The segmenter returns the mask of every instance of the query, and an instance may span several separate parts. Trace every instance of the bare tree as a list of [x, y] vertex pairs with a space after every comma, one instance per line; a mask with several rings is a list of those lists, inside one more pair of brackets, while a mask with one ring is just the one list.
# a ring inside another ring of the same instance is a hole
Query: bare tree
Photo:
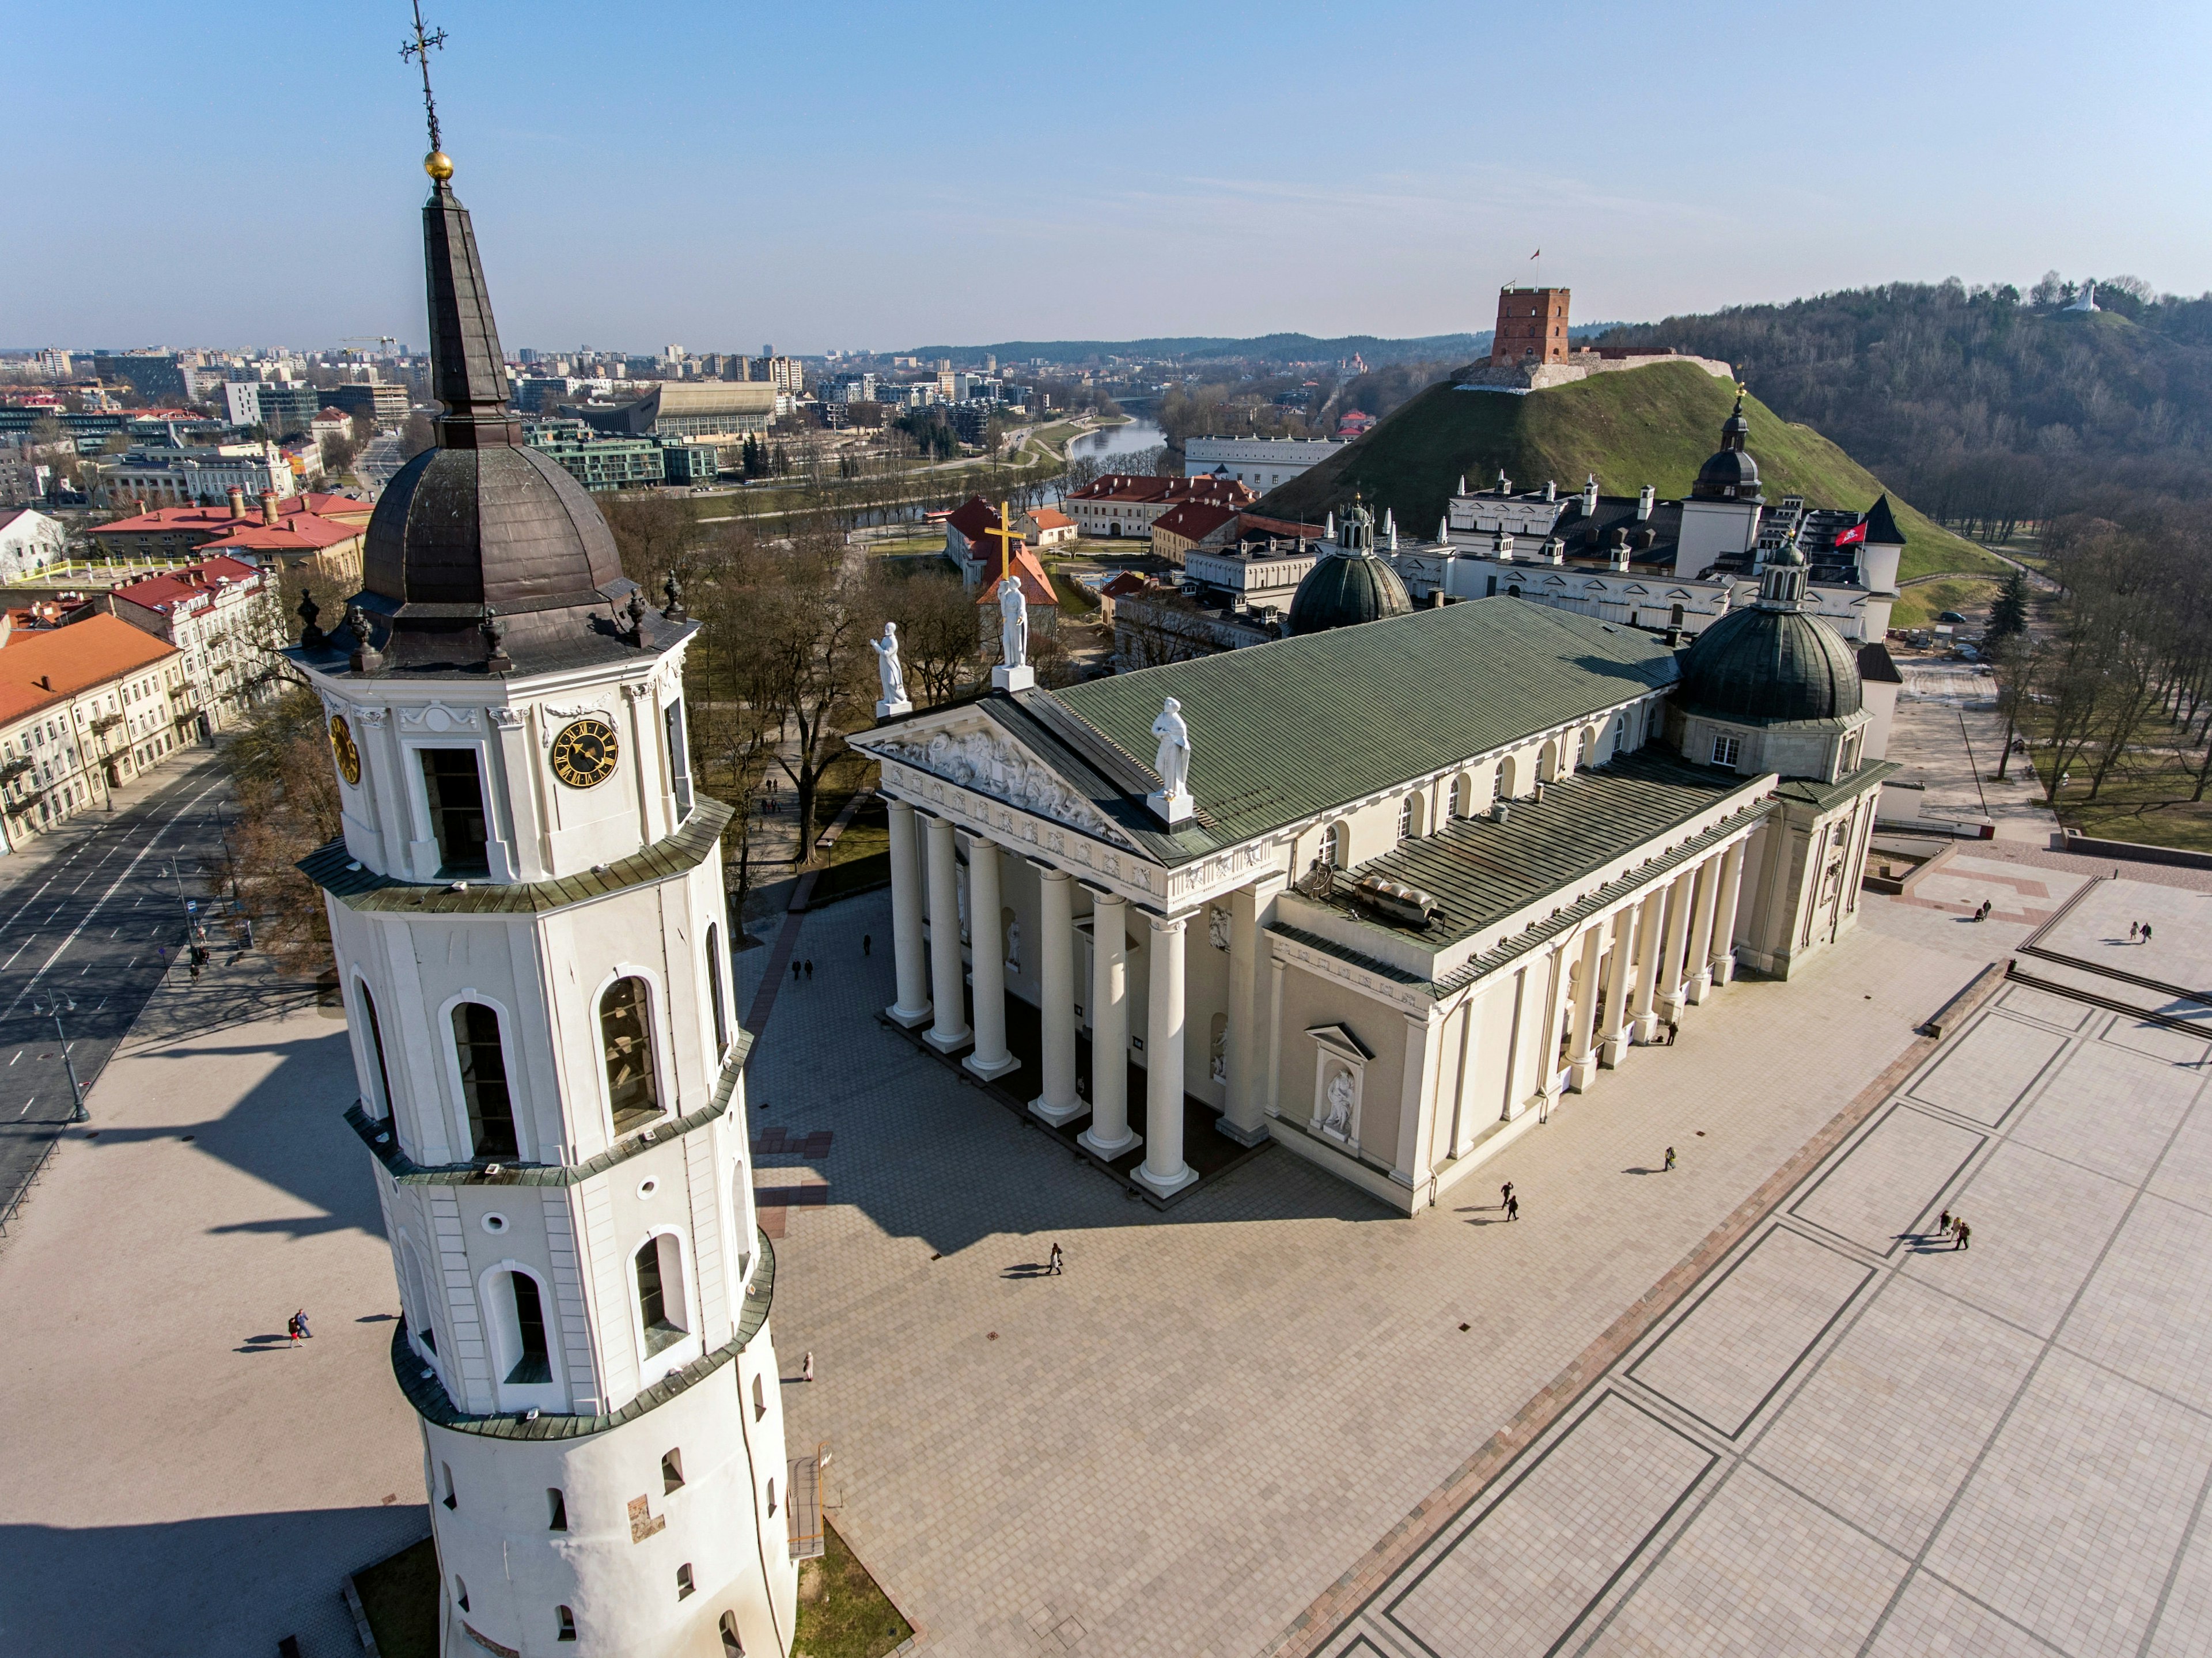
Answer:
[[887, 576], [883, 582], [879, 604], [887, 617], [898, 624], [902, 659], [911, 687], [920, 691], [925, 705], [938, 705], [957, 695], [972, 675], [979, 657], [979, 624], [975, 601], [958, 579], [947, 573], [929, 571], [902, 578]]

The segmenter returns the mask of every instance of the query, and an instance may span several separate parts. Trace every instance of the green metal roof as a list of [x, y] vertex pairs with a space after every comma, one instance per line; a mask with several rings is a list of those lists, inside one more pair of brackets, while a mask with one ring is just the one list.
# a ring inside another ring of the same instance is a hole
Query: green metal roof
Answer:
[[1831, 784], [1808, 779], [1784, 780], [1774, 791], [1777, 796], [1800, 802], [1824, 812], [1904, 769], [1902, 762], [1883, 760], [1869, 762]]
[[[1509, 803], [1507, 820], [1455, 819], [1435, 835], [1406, 840], [1388, 853], [1337, 875], [1332, 907], [1360, 920], [1440, 947], [1447, 946], [1587, 878], [1696, 817], [1731, 804], [1746, 810], [1764, 799], [1765, 778], [1688, 764], [1666, 750], [1646, 749], [1546, 786], [1544, 800], [1520, 799]], [[1417, 889], [1440, 902], [1443, 914], [1424, 929], [1387, 920], [1351, 897], [1354, 880], [1369, 875]]]
[[1177, 696], [1192, 736], [1189, 782], [1210, 833], [1147, 837], [1147, 848], [1171, 864], [1203, 853], [1206, 842], [1231, 845], [1428, 774], [1529, 734], [1585, 717], [1676, 681], [1677, 652], [1652, 634], [1504, 595], [1104, 678], [1050, 695], [1127, 756], [1150, 757], [1158, 745], [1149, 732], [1166, 695]]
[[682, 874], [712, 856], [735, 809], [721, 801], [699, 795], [687, 817], [674, 833], [641, 852], [592, 872], [546, 882], [501, 884], [472, 880], [457, 890], [452, 883], [411, 883], [378, 874], [352, 859], [342, 839], [328, 842], [296, 865], [329, 894], [357, 912], [394, 914], [509, 914], [544, 913]]

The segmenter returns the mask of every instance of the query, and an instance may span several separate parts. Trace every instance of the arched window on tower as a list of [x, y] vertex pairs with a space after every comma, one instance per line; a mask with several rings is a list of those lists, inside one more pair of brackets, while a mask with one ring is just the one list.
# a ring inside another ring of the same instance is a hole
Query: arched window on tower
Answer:
[[465, 1001], [453, 1005], [452, 1015], [462, 1090], [469, 1124], [472, 1157], [482, 1160], [517, 1157], [519, 1151], [497, 1011], [485, 1004]]
[[371, 1097], [368, 1102], [370, 1115], [385, 1118], [391, 1117], [393, 1108], [386, 1060], [375, 1002], [366, 981], [357, 981], [357, 993], [368, 1047], [376, 1068]]
[[1324, 867], [1335, 869], [1342, 866], [1343, 846], [1343, 833], [1341, 823], [1332, 823], [1323, 830], [1318, 858], [1319, 863]]
[[504, 1381], [510, 1385], [542, 1385], [552, 1380], [541, 1290], [536, 1279], [526, 1273], [509, 1271], [497, 1275], [503, 1281], [495, 1289], [496, 1303], [492, 1310], [497, 1321], [501, 1358], [509, 1363]]
[[634, 1260], [647, 1355], [650, 1357], [680, 1341], [688, 1334], [688, 1315], [680, 1243], [673, 1235], [661, 1233], [648, 1240], [637, 1250]]
[[705, 967], [710, 989], [714, 1027], [718, 1057], [728, 1044], [723, 975], [723, 963], [718, 924], [710, 922], [707, 929], [705, 951]]
[[649, 999], [645, 981], [631, 975], [616, 981], [601, 997], [599, 1017], [611, 1108], [616, 1133], [623, 1134], [660, 1114], [649, 1032]]

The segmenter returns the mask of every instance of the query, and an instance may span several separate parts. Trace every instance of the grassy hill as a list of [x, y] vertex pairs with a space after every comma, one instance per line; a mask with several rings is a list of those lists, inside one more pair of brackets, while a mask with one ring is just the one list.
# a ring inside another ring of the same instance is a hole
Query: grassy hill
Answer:
[[[1735, 397], [1730, 384], [1685, 362], [1605, 374], [1524, 396], [1456, 390], [1451, 379], [1425, 390], [1331, 459], [1266, 495], [1256, 510], [1273, 516], [1314, 522], [1358, 490], [1376, 507], [1393, 509], [1402, 533], [1432, 537], [1460, 477], [1476, 489], [1492, 482], [1501, 468], [1520, 489], [1555, 481], [1563, 493], [1577, 489], [1592, 471], [1607, 494], [1633, 494], [1648, 483], [1665, 499], [1686, 495], [1699, 467], [1715, 449]], [[1813, 505], [1864, 510], [1885, 490], [1883, 483], [1810, 427], [1787, 423], [1755, 399], [1746, 399], [1749, 442], [1767, 496], [1801, 494]], [[1907, 537], [1902, 578], [1943, 572], [2002, 572], [2000, 561], [1927, 519], [1891, 492], [1893, 507]]]

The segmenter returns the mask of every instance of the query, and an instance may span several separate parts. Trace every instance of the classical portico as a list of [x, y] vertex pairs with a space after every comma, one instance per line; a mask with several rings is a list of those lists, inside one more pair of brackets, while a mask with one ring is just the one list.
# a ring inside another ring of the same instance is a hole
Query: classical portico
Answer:
[[[1669, 738], [1681, 653], [1656, 636], [1506, 598], [1450, 607], [1054, 692], [1020, 689], [887, 720], [854, 742], [879, 759], [890, 811], [897, 1000], [885, 1012], [1158, 1201], [1184, 1193], [1228, 1151], [1273, 1139], [1407, 1211], [1422, 1206], [1568, 1096], [1595, 1092], [1731, 981], [1742, 939], [1791, 932], [1818, 880], [1802, 877], [1793, 780], [1735, 765], [1692, 764]], [[1189, 807], [1168, 822], [1160, 772], [1133, 757], [1152, 751], [1170, 696], [1187, 726]], [[1859, 799], [1873, 785], [1841, 772], [1811, 786]]]

